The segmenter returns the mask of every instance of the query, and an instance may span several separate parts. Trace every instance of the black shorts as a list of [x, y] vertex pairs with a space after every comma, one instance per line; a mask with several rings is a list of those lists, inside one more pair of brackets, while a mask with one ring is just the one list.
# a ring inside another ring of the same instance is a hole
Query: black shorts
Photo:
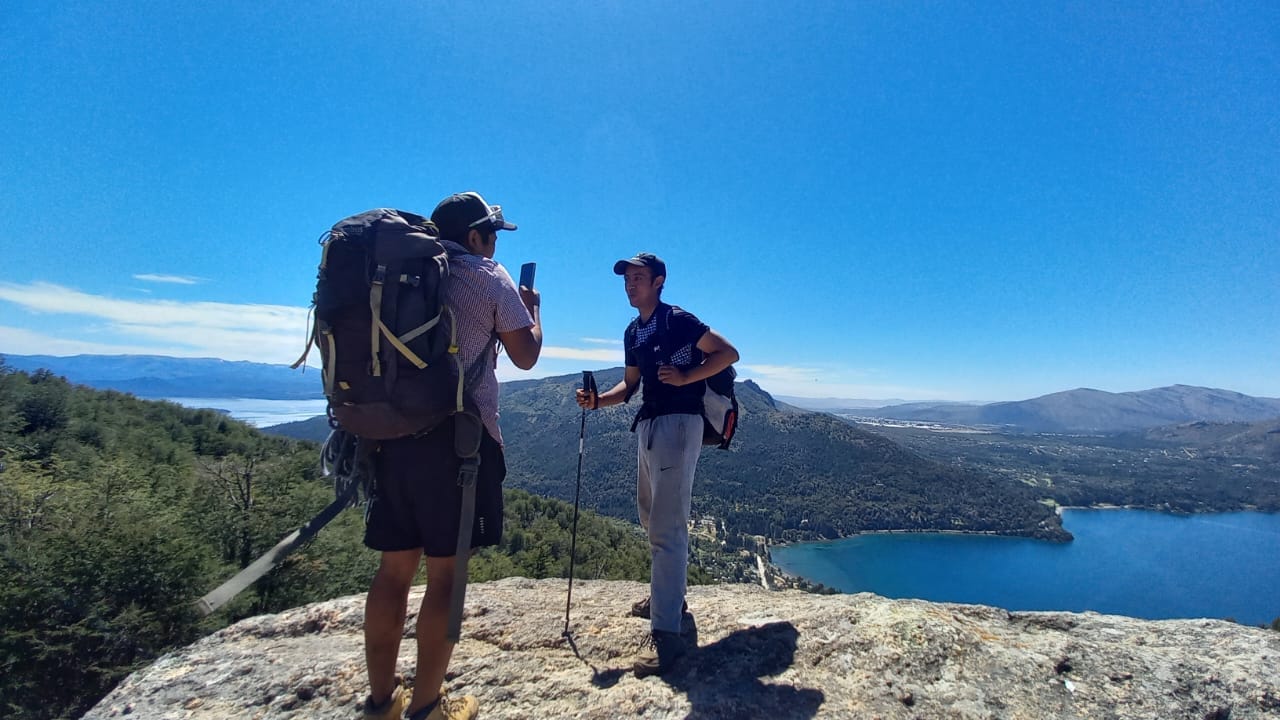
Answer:
[[[383, 552], [421, 549], [427, 557], [450, 557], [456, 554], [463, 492], [457, 483], [460, 461], [453, 447], [454, 423], [448, 420], [425, 436], [383, 442], [375, 457], [375, 484], [366, 514], [365, 546]], [[472, 539], [472, 548], [499, 544], [503, 527], [502, 484], [507, 471], [501, 446], [485, 431], [481, 443]]]

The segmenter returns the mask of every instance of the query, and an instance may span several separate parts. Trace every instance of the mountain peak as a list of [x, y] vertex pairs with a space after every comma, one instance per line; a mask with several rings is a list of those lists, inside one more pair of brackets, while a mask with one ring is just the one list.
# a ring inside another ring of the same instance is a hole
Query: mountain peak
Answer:
[[772, 395], [759, 386], [754, 380], [748, 379], [738, 383], [740, 390], [735, 391], [735, 394], [743, 390], [760, 395], [770, 408], [777, 409], [777, 403]]

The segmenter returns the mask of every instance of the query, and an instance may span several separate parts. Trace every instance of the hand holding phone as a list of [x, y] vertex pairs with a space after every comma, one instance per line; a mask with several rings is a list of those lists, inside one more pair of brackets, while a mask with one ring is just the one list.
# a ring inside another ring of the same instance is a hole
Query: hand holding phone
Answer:
[[520, 272], [519, 286], [531, 289], [534, 287], [534, 280], [536, 268], [536, 263], [531, 262], [522, 264]]

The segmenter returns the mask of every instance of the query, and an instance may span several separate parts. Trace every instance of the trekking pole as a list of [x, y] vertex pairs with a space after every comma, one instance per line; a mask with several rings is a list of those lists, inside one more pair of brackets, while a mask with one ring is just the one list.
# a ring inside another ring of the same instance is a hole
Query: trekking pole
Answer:
[[[570, 560], [564, 631], [561, 636], [570, 637], [569, 620], [573, 580], [576, 557], [576, 533], [579, 509], [582, 467], [584, 452], [586, 407], [583, 407], [581, 413], [580, 435], [573, 521], [572, 523]], [[594, 394], [598, 391], [591, 371], [583, 371], [583, 391], [589, 394]]]

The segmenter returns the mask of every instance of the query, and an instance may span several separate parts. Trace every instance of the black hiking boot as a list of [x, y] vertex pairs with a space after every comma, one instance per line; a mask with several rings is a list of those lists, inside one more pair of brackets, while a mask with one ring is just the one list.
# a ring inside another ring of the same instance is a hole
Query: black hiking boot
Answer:
[[690, 612], [684, 611], [681, 617], [681, 625], [680, 636], [685, 642], [688, 649], [696, 649], [698, 646], [698, 630], [695, 618]]
[[651, 648], [649, 652], [642, 654], [633, 667], [636, 678], [642, 678], [654, 675], [663, 675], [672, 669], [680, 658], [688, 653], [688, 645], [680, 633], [655, 630], [644, 641], [642, 648]]

